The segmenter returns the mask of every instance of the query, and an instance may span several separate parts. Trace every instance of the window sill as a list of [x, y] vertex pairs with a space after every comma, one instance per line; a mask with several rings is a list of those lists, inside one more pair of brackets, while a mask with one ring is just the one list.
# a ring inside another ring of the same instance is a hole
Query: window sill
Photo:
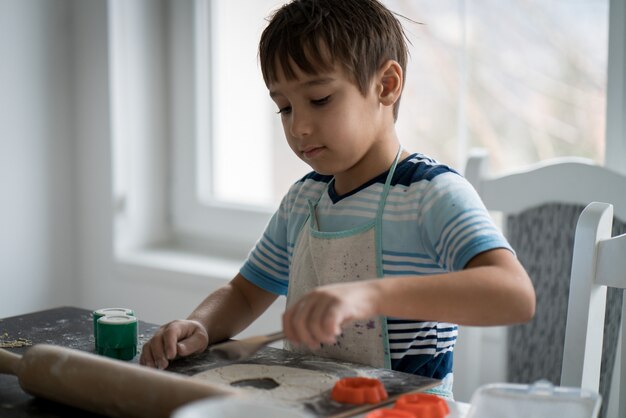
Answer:
[[229, 281], [237, 274], [243, 263], [242, 259], [231, 258], [206, 254], [199, 254], [190, 252], [182, 248], [172, 247], [153, 247], [134, 250], [120, 251], [116, 256], [116, 261], [121, 264], [128, 266], [152, 269], [160, 271], [178, 274], [198, 276], [218, 280]]

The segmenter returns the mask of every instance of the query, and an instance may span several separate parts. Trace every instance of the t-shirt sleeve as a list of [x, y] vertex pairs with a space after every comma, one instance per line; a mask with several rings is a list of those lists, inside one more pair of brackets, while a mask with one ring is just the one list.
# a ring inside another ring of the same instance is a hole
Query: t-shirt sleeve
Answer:
[[278, 209], [271, 218], [263, 234], [249, 254], [240, 271], [240, 274], [249, 281], [265, 290], [278, 295], [287, 295], [289, 271], [289, 265], [287, 245], [287, 199], [283, 199]]
[[422, 198], [419, 220], [422, 226], [423, 240], [432, 256], [445, 271], [455, 271], [462, 270], [472, 258], [483, 252], [498, 248], [503, 248], [513, 251], [510, 245], [494, 223], [476, 191], [466, 179], [456, 173], [449, 172], [439, 175], [432, 179]]

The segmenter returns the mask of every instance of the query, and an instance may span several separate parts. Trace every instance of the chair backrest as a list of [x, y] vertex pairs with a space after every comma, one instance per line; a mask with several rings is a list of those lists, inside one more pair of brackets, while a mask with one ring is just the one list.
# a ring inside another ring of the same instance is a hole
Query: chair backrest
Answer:
[[588, 159], [572, 157], [553, 159], [530, 165], [524, 169], [499, 176], [495, 176], [490, 173], [488, 155], [484, 150], [478, 149], [472, 151], [466, 165], [464, 175], [477, 191], [488, 209], [502, 212], [508, 215], [520, 213], [528, 209], [537, 207], [547, 203], [559, 203], [585, 206], [593, 201], [613, 203], [616, 218], [626, 221], [626, 175], [597, 165]]
[[[596, 165], [589, 160], [577, 158], [562, 158], [535, 164], [523, 170], [500, 176], [494, 176], [489, 171], [487, 154], [479, 150], [473, 152], [467, 163], [465, 175], [476, 189], [489, 210], [501, 212], [505, 215], [503, 224], [504, 232], [533, 281], [537, 295], [537, 307], [535, 317], [530, 323], [507, 327], [507, 380], [512, 382], [531, 383], [543, 377], [555, 384], [560, 383], [575, 229], [577, 220], [584, 207], [594, 201], [606, 201], [615, 204], [616, 221], [614, 225], [614, 234], [626, 232], [626, 185], [626, 176]], [[604, 341], [604, 351], [600, 392], [606, 401], [609, 395], [622, 302], [622, 292], [611, 288], [607, 308]], [[605, 417], [607, 403], [604, 402], [600, 416]]]
[[[598, 391], [600, 382], [603, 336], [607, 298], [607, 288], [617, 288], [623, 293], [626, 288], [626, 234], [612, 236], [613, 205], [605, 203], [593, 202], [585, 208], [579, 218], [576, 228], [567, 317], [561, 379], [561, 386], [574, 386]], [[618, 381], [619, 390], [613, 393], [619, 393], [619, 410], [618, 417], [626, 417], [626, 344], [621, 343], [621, 368]], [[621, 311], [621, 334], [623, 339], [626, 332], [626, 304]]]

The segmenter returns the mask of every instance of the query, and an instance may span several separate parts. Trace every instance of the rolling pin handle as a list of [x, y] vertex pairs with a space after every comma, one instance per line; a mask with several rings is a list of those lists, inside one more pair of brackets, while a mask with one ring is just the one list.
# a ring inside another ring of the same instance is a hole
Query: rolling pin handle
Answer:
[[0, 349], [0, 374], [8, 374], [17, 375], [18, 368], [21, 358], [21, 356], [8, 351], [4, 349]]

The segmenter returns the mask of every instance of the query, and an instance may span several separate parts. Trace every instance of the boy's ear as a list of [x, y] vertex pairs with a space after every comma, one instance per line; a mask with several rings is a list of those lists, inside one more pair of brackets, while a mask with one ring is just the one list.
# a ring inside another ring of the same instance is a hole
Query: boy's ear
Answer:
[[379, 75], [378, 94], [379, 100], [383, 105], [390, 106], [394, 104], [399, 98], [402, 92], [403, 80], [403, 76], [402, 69], [396, 61], [392, 60], [387, 60], [381, 67], [378, 74]]

